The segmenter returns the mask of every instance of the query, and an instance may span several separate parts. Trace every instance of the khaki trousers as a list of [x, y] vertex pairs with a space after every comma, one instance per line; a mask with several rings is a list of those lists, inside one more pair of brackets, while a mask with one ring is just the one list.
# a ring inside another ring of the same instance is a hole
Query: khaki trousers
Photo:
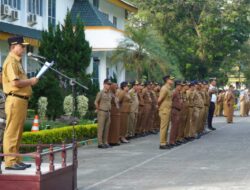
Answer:
[[189, 110], [187, 116], [187, 121], [185, 125], [185, 133], [184, 131], [185, 137], [192, 137], [191, 132], [191, 122], [193, 114], [193, 107], [189, 107]]
[[[3, 144], [4, 154], [12, 154], [19, 153], [19, 151], [23, 130], [23, 128], [26, 118], [27, 115], [28, 101], [17, 97], [8, 96], [6, 100], [5, 106], [6, 118], [6, 128], [4, 134]], [[9, 167], [16, 163], [20, 162], [21, 158], [20, 157], [12, 156], [7, 156], [3, 159], [5, 159], [5, 167]]]
[[170, 110], [166, 112], [166, 111], [163, 112], [159, 111], [160, 121], [161, 121], [160, 124], [160, 145], [166, 145], [167, 143], [168, 132], [170, 120], [170, 116], [171, 110], [169, 109]]
[[195, 107], [194, 107], [193, 111], [193, 115], [191, 125], [192, 130], [191, 134], [192, 132], [192, 137], [194, 137], [198, 131], [200, 122], [200, 114], [201, 108]]
[[120, 119], [120, 137], [124, 137], [124, 139], [127, 135], [128, 129], [128, 121], [129, 113], [127, 112], [121, 112]]
[[108, 138], [110, 123], [110, 112], [107, 112], [99, 110], [98, 113], [97, 117], [98, 121], [98, 144], [100, 145], [104, 144], [108, 144]]
[[128, 136], [134, 136], [135, 134], [136, 127], [137, 121], [137, 117], [138, 113], [132, 112], [129, 113], [128, 128]]

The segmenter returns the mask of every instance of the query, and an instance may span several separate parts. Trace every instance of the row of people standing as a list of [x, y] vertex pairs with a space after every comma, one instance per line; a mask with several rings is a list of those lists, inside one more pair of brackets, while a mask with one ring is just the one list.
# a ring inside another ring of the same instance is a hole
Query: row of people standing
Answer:
[[[211, 80], [211, 85], [209, 86], [207, 82], [196, 81], [188, 82], [174, 81], [174, 77], [170, 76], [165, 76], [163, 79], [165, 82], [164, 86], [161, 88], [160, 93], [158, 100], [160, 120], [161, 121], [160, 132], [160, 149], [169, 149], [200, 137], [206, 131], [215, 129], [212, 125], [213, 114], [214, 110], [214, 105], [216, 97], [217, 91], [216, 84], [216, 80], [214, 79]], [[208, 127], [206, 130], [205, 125], [208, 120]], [[172, 89], [175, 84], [175, 88], [173, 91]]]
[[144, 82], [140, 83], [137, 81], [132, 81], [131, 83], [125, 82], [121, 82], [120, 89], [116, 83], [112, 83], [109, 79], [104, 79], [104, 89], [98, 93], [95, 101], [95, 105], [97, 110], [98, 128], [98, 148], [108, 148], [112, 146], [119, 145], [122, 143], [129, 143], [128, 139], [132, 138], [137, 137], [145, 136], [149, 134], [156, 134], [159, 130], [160, 124], [160, 120], [158, 112], [158, 106], [157, 102], [158, 96], [160, 89], [160, 85], [156, 83], [150, 82]]

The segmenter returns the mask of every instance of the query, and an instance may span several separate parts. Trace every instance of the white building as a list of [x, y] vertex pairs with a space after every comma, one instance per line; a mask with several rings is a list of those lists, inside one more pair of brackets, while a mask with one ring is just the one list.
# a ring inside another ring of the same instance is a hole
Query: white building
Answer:
[[[123, 39], [124, 35], [124, 29], [127, 17], [130, 12], [136, 12], [137, 8], [123, 0], [0, 0], [1, 4], [0, 31], [0, 64], [2, 64], [8, 52], [7, 40], [10, 36], [19, 35], [23, 35], [31, 45], [27, 51], [32, 51], [37, 53], [41, 36], [41, 31], [48, 29], [49, 24], [55, 25], [58, 23], [63, 23], [67, 10], [71, 10], [73, 23], [78, 15], [84, 21], [85, 29], [86, 40], [88, 40], [92, 49], [92, 57], [90, 66], [86, 72], [93, 73], [93, 79], [95, 82], [99, 82], [101, 89], [103, 80], [108, 77], [112, 77], [115, 72], [119, 83], [125, 79], [125, 71], [121, 63], [111, 65], [109, 59], [113, 51], [117, 48], [119, 41]], [[25, 56], [23, 59], [24, 68], [29, 75], [34, 75], [37, 64], [35, 64]]]

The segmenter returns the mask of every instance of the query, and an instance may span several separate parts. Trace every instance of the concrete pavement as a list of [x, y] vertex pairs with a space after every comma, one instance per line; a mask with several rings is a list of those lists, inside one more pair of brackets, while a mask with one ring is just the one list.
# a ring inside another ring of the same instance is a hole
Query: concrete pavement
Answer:
[[250, 190], [250, 118], [245, 118], [237, 117], [234, 124], [226, 124], [223, 117], [214, 119], [214, 126], [217, 130], [208, 134], [200, 139], [170, 150], [159, 150], [159, 135], [154, 135], [133, 140], [130, 144], [103, 150], [97, 149], [96, 146], [91, 146], [80, 148], [78, 157], [79, 161], [78, 176], [78, 184], [79, 190], [174, 190]]

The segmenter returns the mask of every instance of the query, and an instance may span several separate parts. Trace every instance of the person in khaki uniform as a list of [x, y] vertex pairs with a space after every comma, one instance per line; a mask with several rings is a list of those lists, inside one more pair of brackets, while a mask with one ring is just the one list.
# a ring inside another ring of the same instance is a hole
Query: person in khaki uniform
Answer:
[[182, 130], [183, 126], [180, 119], [181, 119], [181, 115], [183, 106], [183, 101], [181, 97], [181, 92], [182, 88], [181, 81], [176, 81], [175, 84], [175, 89], [173, 93], [172, 100], [172, 105], [171, 118], [171, 122], [170, 139], [169, 144], [172, 148], [173, 147], [180, 144], [178, 143], [177, 142], [177, 138], [180, 130]]
[[109, 145], [114, 146], [119, 146], [120, 144], [120, 109], [118, 95], [118, 91], [117, 93], [118, 86], [116, 83], [112, 83], [110, 90], [112, 99], [111, 100], [111, 113], [110, 120], [109, 137], [108, 141]]
[[[22, 55], [24, 54], [26, 45], [29, 45], [24, 40], [22, 36], [16, 36], [8, 39], [9, 46], [10, 51], [3, 65], [2, 80], [3, 86], [3, 90], [7, 97], [5, 102], [6, 124], [6, 128], [4, 134], [3, 142], [3, 146], [4, 154], [12, 154], [19, 153], [19, 149], [21, 141], [23, 130], [24, 123], [26, 119], [28, 105], [28, 101], [32, 93], [31, 86], [37, 84], [38, 80], [36, 77], [28, 79], [23, 69], [21, 62]], [[5, 156], [5, 166], [6, 170], [23, 170], [31, 166], [30, 164], [26, 164], [22, 162], [20, 157], [12, 156]]]
[[199, 82], [199, 84], [197, 90], [197, 91], [199, 95], [200, 100], [202, 103], [202, 104], [199, 115], [199, 122], [197, 132], [198, 134], [202, 134], [202, 133], [204, 130], [205, 122], [204, 124], [205, 116], [205, 96], [204, 87], [202, 83], [203, 82]]
[[120, 90], [118, 94], [118, 96], [120, 103], [120, 115], [121, 113], [120, 120], [120, 141], [123, 143], [129, 143], [129, 142], [126, 138], [128, 130], [128, 119], [130, 111], [131, 102], [131, 98], [128, 92], [129, 90], [128, 83], [126, 82], [122, 82], [120, 86]]
[[105, 79], [103, 83], [104, 87], [104, 89], [100, 91], [97, 95], [95, 100], [95, 104], [97, 112], [98, 128], [98, 148], [108, 148], [110, 147], [108, 143], [108, 138], [110, 123], [110, 119], [111, 103], [112, 97], [110, 91], [111, 82], [109, 79]]
[[207, 121], [208, 123], [208, 117], [210, 102], [210, 98], [211, 100], [208, 90], [209, 90], [209, 86], [207, 81], [205, 81], [203, 82], [204, 88], [205, 99], [204, 104], [205, 108], [204, 121], [204, 128], [206, 125], [205, 131], [207, 132], [209, 131]]
[[158, 107], [157, 98], [159, 97], [157, 97], [155, 92], [154, 90], [155, 86], [154, 82], [151, 82], [150, 85], [150, 91], [149, 91], [152, 102], [151, 106], [150, 119], [150, 123], [149, 132], [153, 134], [157, 134], [157, 131], [155, 131], [155, 123], [156, 117], [155, 117]]
[[144, 86], [144, 83], [140, 83], [138, 86], [138, 94], [137, 92], [138, 96], [139, 104], [138, 114], [136, 128], [136, 137], [138, 137], [142, 135], [142, 121], [144, 118], [144, 111], [143, 113], [144, 107], [144, 102], [143, 95], [142, 91]]
[[132, 81], [131, 83], [132, 87], [129, 92], [129, 94], [131, 98], [131, 104], [129, 116], [128, 127], [128, 136], [131, 138], [135, 136], [136, 125], [137, 123], [137, 119], [139, 108], [139, 104], [138, 93], [137, 95], [139, 88], [139, 82], [137, 81]]
[[172, 88], [174, 77], [168, 76], [166, 76], [162, 78], [165, 82], [164, 86], [162, 86], [158, 100], [159, 110], [159, 114], [161, 122], [160, 123], [160, 149], [169, 149], [172, 147], [168, 145], [167, 141], [169, 125], [170, 121], [170, 117], [172, 108], [172, 93], [173, 93], [171, 88]]
[[203, 112], [202, 111], [204, 107], [204, 103], [202, 97], [200, 93], [200, 87], [199, 82], [196, 81], [195, 84], [195, 89], [193, 97], [194, 104], [194, 108], [193, 112], [194, 116], [193, 121], [195, 123], [193, 123], [195, 131], [195, 136], [196, 138], [200, 138], [199, 131], [202, 119], [203, 119], [202, 116]]
[[144, 115], [144, 117], [141, 124], [143, 125], [141, 126], [143, 130], [143, 136], [145, 136], [149, 134], [149, 130], [151, 126], [150, 124], [151, 118], [152, 101], [150, 94], [150, 84], [149, 82], [145, 82], [145, 86], [143, 90], [142, 91], [144, 102], [144, 107], [143, 105], [144, 111], [143, 109]]
[[191, 82], [189, 86], [189, 90], [187, 92], [187, 96], [189, 104], [189, 114], [187, 130], [187, 134], [189, 138], [187, 139], [192, 140], [195, 138], [196, 133], [196, 129], [195, 124], [197, 117], [196, 113], [194, 112], [195, 106], [194, 100], [195, 96], [195, 81], [194, 81], [192, 82]]
[[224, 100], [227, 112], [227, 123], [233, 123], [234, 106], [235, 104], [235, 96], [233, 92], [234, 88], [232, 85], [230, 85], [228, 90], [226, 94], [225, 95], [225, 100]]
[[[155, 112], [154, 128], [154, 131], [158, 133], [160, 128], [160, 121], [159, 112], [158, 105], [157, 103], [157, 108]], [[156, 96], [156, 101], [157, 101], [159, 97], [159, 93], [161, 88], [159, 84], [157, 83], [155, 83], [154, 91]]]
[[187, 95], [187, 91], [189, 88], [188, 84], [186, 82], [182, 82], [182, 86], [181, 97], [183, 103], [183, 107], [182, 108], [180, 121], [181, 125], [180, 129], [178, 133], [177, 141], [180, 143], [185, 143], [188, 138], [188, 134], [187, 136], [186, 131], [188, 126], [189, 112], [189, 104]]

